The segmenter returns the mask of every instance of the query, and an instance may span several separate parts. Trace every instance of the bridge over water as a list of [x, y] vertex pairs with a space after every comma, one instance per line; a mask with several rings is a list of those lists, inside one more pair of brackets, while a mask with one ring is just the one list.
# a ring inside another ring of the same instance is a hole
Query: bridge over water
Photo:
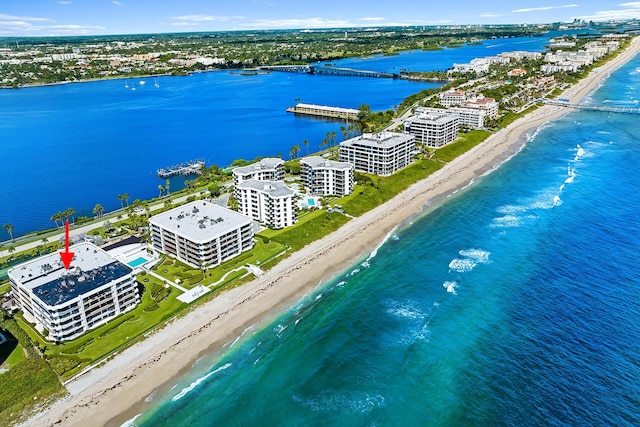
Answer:
[[395, 74], [383, 72], [375, 71], [360, 70], [349, 68], [343, 68], [313, 65], [306, 64], [308, 65], [292, 65], [270, 66], [261, 66], [257, 69], [268, 71], [275, 71], [301, 73], [312, 74], [338, 76], [373, 77], [378, 78], [400, 78], [400, 74]]

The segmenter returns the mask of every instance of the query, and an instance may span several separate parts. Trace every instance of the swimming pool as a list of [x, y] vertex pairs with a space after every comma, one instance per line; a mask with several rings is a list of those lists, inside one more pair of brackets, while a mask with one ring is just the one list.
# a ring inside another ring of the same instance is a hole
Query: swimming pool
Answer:
[[313, 199], [308, 199], [307, 201], [307, 205], [310, 206], [315, 206], [315, 200]]
[[134, 268], [148, 261], [147, 259], [143, 257], [140, 257], [136, 259], [129, 262], [128, 264], [129, 266]]

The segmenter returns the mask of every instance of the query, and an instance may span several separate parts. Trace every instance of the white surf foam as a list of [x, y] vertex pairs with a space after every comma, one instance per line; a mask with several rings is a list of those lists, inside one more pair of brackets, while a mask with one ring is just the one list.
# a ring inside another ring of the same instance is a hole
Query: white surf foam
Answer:
[[377, 254], [380, 248], [394, 235], [398, 228], [397, 224], [393, 229], [388, 232], [383, 239], [374, 249], [364, 262], [362, 265], [364, 266], [366, 262], [366, 267], [368, 267], [371, 260], [377, 256]]
[[385, 400], [382, 395], [373, 395], [362, 392], [323, 392], [316, 397], [304, 400], [294, 395], [293, 400], [309, 408], [315, 412], [325, 412], [323, 413], [335, 412], [347, 414], [360, 413], [368, 413], [378, 407], [384, 406]]
[[456, 258], [449, 263], [449, 267], [450, 271], [463, 272], [467, 272], [471, 270], [478, 264], [472, 260], [468, 259], [460, 259]]
[[490, 263], [489, 256], [490, 256], [490, 252], [479, 249], [468, 249], [459, 251], [459, 254], [466, 258], [456, 258], [452, 260], [449, 264], [450, 271], [462, 272], [466, 272], [470, 271], [478, 264], [485, 264]]
[[451, 294], [457, 295], [456, 289], [457, 287], [457, 283], [454, 281], [447, 281], [443, 283], [443, 287], [445, 288], [448, 293], [453, 293]]
[[228, 363], [224, 365], [205, 375], [192, 382], [190, 385], [182, 389], [177, 395], [172, 398], [172, 401], [178, 401], [204, 381], [213, 375], [221, 371], [228, 369], [233, 364]]
[[413, 302], [390, 301], [385, 303], [387, 307], [386, 312], [391, 315], [395, 317], [407, 319], [423, 319], [427, 317], [427, 314], [423, 312], [418, 308], [416, 307], [417, 303]]
[[553, 199], [553, 205], [554, 207], [562, 205], [563, 201], [561, 199], [557, 194]]
[[143, 414], [139, 414], [134, 417], [124, 422], [121, 426], [122, 427], [136, 427], [137, 425], [135, 422], [137, 418], [138, 418]]

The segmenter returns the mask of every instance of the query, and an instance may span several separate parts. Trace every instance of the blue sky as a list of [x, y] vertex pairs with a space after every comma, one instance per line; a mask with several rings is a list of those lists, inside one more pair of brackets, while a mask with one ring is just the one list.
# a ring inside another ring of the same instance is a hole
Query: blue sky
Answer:
[[214, 0], [209, 1], [199, 0], [0, 0], [0, 36], [26, 36], [81, 35], [232, 30], [349, 27], [377, 27], [397, 25], [480, 24], [544, 23], [558, 21], [569, 21], [575, 18], [594, 20], [640, 18], [640, 2], [625, 2], [602, 0], [573, 1], [545, 0], [534, 3], [529, 1], [479, 0], [454, 1], [404, 0], [384, 1], [376, 0]]

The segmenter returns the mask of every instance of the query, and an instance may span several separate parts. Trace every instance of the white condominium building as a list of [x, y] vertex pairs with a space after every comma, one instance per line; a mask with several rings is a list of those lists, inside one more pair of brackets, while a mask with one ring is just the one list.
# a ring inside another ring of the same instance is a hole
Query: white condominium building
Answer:
[[301, 181], [303, 185], [311, 194], [323, 196], [326, 195], [338, 195], [342, 196], [350, 194], [353, 190], [353, 178], [354, 168], [353, 164], [346, 162], [339, 162], [325, 159], [319, 156], [310, 156], [301, 159]]
[[458, 131], [461, 121], [459, 116], [442, 109], [425, 109], [404, 121], [404, 132], [413, 135], [416, 140], [429, 147], [438, 148], [443, 146], [453, 141], [457, 138]]
[[415, 149], [415, 138], [411, 135], [386, 131], [373, 134], [363, 134], [357, 137], [346, 140], [340, 143], [339, 153], [340, 161], [352, 163], [357, 171], [383, 176], [389, 176], [412, 162]]
[[249, 217], [206, 201], [195, 201], [151, 217], [149, 221], [151, 230], [152, 250], [169, 255], [196, 268], [213, 267], [240, 254], [245, 251], [252, 249], [254, 242], [253, 222]]
[[440, 94], [440, 98], [439, 103], [444, 106], [448, 107], [462, 104], [466, 99], [466, 95], [465, 91], [461, 90], [449, 90]]
[[284, 162], [281, 158], [263, 158], [258, 162], [242, 167], [237, 167], [232, 170], [235, 186], [246, 180], [271, 181], [281, 181], [285, 179]]
[[461, 104], [461, 107], [465, 108], [481, 110], [486, 112], [487, 117], [492, 118], [497, 118], [499, 110], [499, 105], [494, 98], [488, 98], [481, 96], [478, 97], [473, 99], [468, 100]]
[[262, 223], [271, 228], [278, 229], [288, 227], [294, 225], [297, 219], [295, 200], [295, 192], [291, 189], [282, 181], [269, 181], [247, 180], [239, 184], [236, 188], [236, 196], [240, 212]]
[[[456, 116], [460, 119], [459, 126], [467, 126], [476, 129], [483, 127], [485, 118], [487, 115], [486, 111], [479, 109], [460, 107], [453, 107], [446, 109], [442, 109], [426, 107], [418, 107], [415, 111], [415, 115], [406, 120], [410, 121], [414, 118], [419, 118], [424, 115], [434, 114], [439, 115], [443, 114], [448, 115]], [[410, 125], [405, 125], [405, 127]]]
[[12, 268], [8, 272], [14, 300], [23, 311], [26, 320], [35, 323], [36, 328], [53, 341], [61, 341], [73, 339], [88, 330], [103, 324], [118, 315], [134, 308], [140, 300], [137, 283], [132, 272], [132, 268], [122, 263], [103, 250], [90, 243], [81, 243], [68, 248], [74, 255], [69, 270], [65, 269], [58, 252], [42, 256]]

